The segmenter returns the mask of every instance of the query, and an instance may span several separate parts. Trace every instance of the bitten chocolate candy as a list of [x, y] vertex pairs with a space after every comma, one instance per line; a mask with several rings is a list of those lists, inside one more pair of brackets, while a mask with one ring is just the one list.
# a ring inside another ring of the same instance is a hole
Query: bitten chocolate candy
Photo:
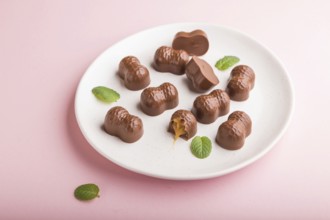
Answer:
[[104, 123], [104, 128], [107, 133], [111, 135], [116, 136], [125, 142], [130, 143], [135, 142], [141, 138], [143, 134], [143, 125], [142, 121], [139, 117], [132, 115], [131, 116], [125, 108], [117, 106], [119, 107], [114, 107], [109, 110], [106, 115]]
[[209, 124], [213, 122], [219, 117], [225, 115], [229, 112], [230, 106], [230, 99], [227, 93], [219, 89], [217, 89], [206, 95], [201, 95], [196, 98], [193, 104], [193, 109], [192, 111], [196, 117], [198, 121], [199, 122], [205, 124]]
[[120, 61], [118, 73], [118, 75], [123, 79], [125, 87], [131, 90], [138, 90], [142, 89], [146, 87], [150, 84], [150, 78], [148, 69], [144, 66], [140, 64], [140, 62], [136, 57], [132, 56], [127, 56]]
[[205, 61], [195, 56], [193, 56], [191, 60], [189, 62], [186, 67], [186, 75], [191, 82], [195, 90], [199, 92], [205, 92], [219, 83], [219, 81], [217, 77], [214, 73], [212, 67]]
[[229, 115], [228, 120], [220, 125], [216, 136], [216, 142], [222, 147], [229, 150], [237, 150], [241, 148], [244, 144], [245, 140], [245, 138], [249, 136], [251, 132], [252, 124], [250, 117], [245, 113], [241, 111], [235, 111]]
[[175, 74], [180, 75], [184, 74], [186, 65], [189, 60], [189, 55], [183, 50], [176, 50], [170, 47], [165, 46], [161, 46], [163, 47], [158, 48], [154, 56], [154, 61], [153, 66], [157, 71], [162, 72], [170, 72]]
[[230, 97], [231, 100], [238, 101], [244, 101], [248, 99], [250, 90], [252, 90], [254, 86], [255, 78], [255, 74], [253, 70], [248, 66], [244, 65], [238, 65], [240, 66], [236, 66], [231, 72], [231, 75], [227, 86], [226, 91]]
[[205, 32], [201, 30], [195, 30], [191, 32], [179, 32], [176, 34], [174, 39], [172, 43], [172, 47], [175, 49], [180, 49], [184, 50], [190, 55], [200, 56], [204, 54], [208, 51], [209, 46], [209, 42], [207, 36]]
[[179, 103], [178, 92], [175, 86], [169, 83], [164, 83], [158, 87], [150, 87], [143, 90], [140, 97], [140, 104], [141, 108], [145, 114], [152, 116], [155, 116], [160, 114], [169, 109], [175, 108], [178, 104]]
[[176, 140], [180, 137], [184, 138], [186, 140], [190, 139], [192, 137], [196, 134], [197, 130], [197, 123], [196, 119], [192, 113], [190, 111], [186, 110], [178, 110], [172, 114], [171, 120], [169, 124], [168, 131], [174, 134], [175, 135], [174, 139]]

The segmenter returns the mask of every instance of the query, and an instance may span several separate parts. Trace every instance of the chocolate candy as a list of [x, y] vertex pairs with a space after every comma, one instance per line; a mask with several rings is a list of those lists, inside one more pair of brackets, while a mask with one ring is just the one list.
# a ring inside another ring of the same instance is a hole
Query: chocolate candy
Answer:
[[219, 81], [217, 77], [214, 73], [212, 67], [205, 61], [195, 56], [193, 56], [191, 60], [189, 62], [186, 67], [186, 75], [191, 82], [195, 90], [199, 92], [205, 92], [219, 83]]
[[170, 47], [165, 46], [161, 46], [163, 47], [158, 48], [154, 56], [154, 61], [153, 66], [157, 71], [162, 72], [170, 72], [175, 74], [180, 75], [184, 74], [186, 65], [189, 60], [189, 55], [183, 50], [176, 50]]
[[179, 101], [178, 96], [178, 92], [175, 86], [169, 83], [164, 83], [158, 87], [150, 87], [143, 90], [140, 97], [140, 104], [141, 108], [145, 114], [152, 116], [154, 116], [158, 115], [162, 113], [166, 110], [174, 108], [178, 105]]
[[239, 65], [234, 68], [231, 72], [231, 74], [228, 85], [227, 86], [226, 91], [230, 97], [231, 100], [238, 101], [243, 101], [248, 99], [250, 90], [252, 90], [254, 86], [255, 76], [255, 74], [253, 70], [249, 67], [245, 65]]
[[168, 131], [174, 134], [175, 136], [174, 140], [176, 140], [180, 137], [184, 138], [186, 140], [190, 139], [192, 137], [196, 134], [197, 130], [197, 123], [196, 119], [192, 113], [190, 111], [186, 110], [176, 110], [178, 111], [174, 112], [171, 118], [169, 125]]
[[116, 136], [125, 142], [130, 143], [135, 142], [141, 138], [143, 134], [143, 125], [142, 121], [139, 117], [132, 115], [131, 116], [125, 108], [117, 106], [119, 107], [114, 107], [109, 110], [106, 115], [104, 123], [104, 128], [107, 133], [111, 135]]
[[193, 109], [192, 111], [196, 117], [198, 121], [199, 122], [205, 124], [209, 124], [213, 122], [219, 117], [225, 115], [229, 112], [230, 106], [230, 99], [227, 93], [219, 89], [217, 89], [206, 95], [201, 95], [196, 98], [193, 104]]
[[184, 50], [190, 55], [200, 56], [206, 53], [209, 47], [209, 42], [207, 36], [205, 32], [201, 30], [195, 30], [191, 32], [179, 32], [176, 34], [174, 39], [172, 43], [172, 47], [175, 49], [180, 49]]
[[133, 90], [139, 90], [144, 88], [148, 86], [150, 83], [149, 71], [148, 70], [145, 66], [141, 65], [139, 61], [136, 57], [132, 56], [127, 56], [121, 60], [119, 66], [118, 75], [124, 80], [124, 84], [128, 89]]
[[244, 144], [245, 140], [245, 138], [249, 136], [251, 132], [252, 123], [250, 117], [245, 113], [241, 111], [235, 111], [229, 115], [228, 120], [220, 125], [216, 136], [216, 142], [222, 147], [229, 150], [237, 150], [241, 148]]

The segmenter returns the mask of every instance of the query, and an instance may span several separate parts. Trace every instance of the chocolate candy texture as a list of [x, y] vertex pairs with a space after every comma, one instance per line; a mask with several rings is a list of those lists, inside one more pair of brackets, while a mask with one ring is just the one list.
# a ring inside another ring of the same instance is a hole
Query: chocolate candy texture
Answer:
[[185, 73], [185, 69], [186, 65], [189, 60], [189, 56], [186, 51], [182, 50], [176, 50], [170, 47], [165, 46], [161, 46], [163, 47], [158, 48], [156, 52], [155, 51], [153, 66], [154, 67], [156, 71], [163, 72], [169, 72], [174, 74], [181, 75]]
[[150, 84], [150, 78], [148, 69], [144, 66], [140, 64], [140, 62], [136, 57], [132, 56], [128, 56], [124, 58], [120, 61], [119, 67], [118, 74], [120, 77], [124, 82], [124, 84], [128, 89], [133, 90], [138, 90], [142, 89], [146, 87]]
[[243, 146], [245, 142], [245, 138], [249, 136], [251, 132], [252, 128], [252, 122], [250, 118], [245, 112], [239, 111], [235, 111], [229, 115], [228, 120], [223, 123], [219, 126], [218, 131], [216, 137], [216, 142], [222, 147], [229, 150], [237, 150], [243, 147]]
[[192, 84], [194, 89], [198, 92], [204, 92], [210, 89], [219, 83], [219, 81], [212, 68], [207, 62], [195, 56], [193, 56], [191, 60], [189, 62], [186, 67], [186, 74], [187, 78], [191, 81]]
[[186, 140], [190, 139], [191, 138], [196, 134], [197, 130], [197, 123], [196, 119], [192, 113], [190, 111], [186, 110], [176, 110], [178, 111], [174, 112], [172, 116], [169, 124], [168, 131], [174, 134], [174, 139], [176, 140], [180, 137], [181, 137]]
[[150, 87], [143, 90], [140, 97], [140, 106], [143, 112], [148, 115], [150, 116], [154, 116], [159, 115], [165, 111], [166, 110], [174, 108], [178, 105], [179, 101], [178, 91], [177, 90], [175, 86], [170, 83], [164, 83], [157, 87]]
[[142, 120], [138, 117], [130, 114], [129, 113], [125, 108], [118, 106], [111, 108], [107, 113], [104, 122], [104, 128], [107, 133], [113, 136], [116, 136], [125, 142], [130, 143], [131, 143], [135, 142], [141, 138], [144, 132]]
[[252, 90], [254, 86], [255, 78], [255, 74], [253, 70], [249, 66], [243, 65], [239, 65], [234, 68], [231, 72], [230, 78], [227, 86], [226, 91], [230, 97], [231, 100], [238, 101], [244, 101], [248, 99], [249, 97], [250, 90]]

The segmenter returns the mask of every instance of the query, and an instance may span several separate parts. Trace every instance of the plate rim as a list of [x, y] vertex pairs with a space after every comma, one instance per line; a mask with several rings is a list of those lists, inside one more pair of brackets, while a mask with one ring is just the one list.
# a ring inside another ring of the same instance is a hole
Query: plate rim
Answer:
[[[251, 164], [259, 159], [269, 152], [282, 137], [287, 130], [292, 120], [295, 107], [295, 93], [293, 83], [289, 72], [279, 57], [268, 47], [250, 35], [235, 28], [212, 23], [194, 22], [180, 22], [178, 23], [171, 23], [155, 26], [140, 30], [125, 37], [109, 46], [95, 58], [93, 60], [86, 69], [80, 79], [77, 88], [76, 86], [74, 105], [74, 111], [77, 124], [84, 137], [92, 148], [108, 160], [121, 167], [136, 173], [142, 174], [151, 177], [170, 180], [199, 180], [213, 178], [225, 175], [241, 169]], [[91, 68], [107, 51], [124, 41], [129, 39], [144, 32], [152, 31], [154, 29], [170, 27], [172, 26], [206, 26], [214, 28], [218, 28], [233, 32], [247, 38], [267, 51], [276, 61], [283, 70], [285, 74], [284, 75], [288, 85], [288, 91], [290, 91], [289, 98], [288, 115], [280, 131], [275, 136], [269, 145], [252, 157], [236, 165], [226, 169], [215, 172], [200, 174], [197, 176], [184, 176], [182, 177], [157, 174], [145, 171], [128, 166], [113, 158], [111, 158], [94, 146], [93, 141], [91, 141], [83, 127], [78, 117], [78, 94], [84, 80], [84, 79]]]

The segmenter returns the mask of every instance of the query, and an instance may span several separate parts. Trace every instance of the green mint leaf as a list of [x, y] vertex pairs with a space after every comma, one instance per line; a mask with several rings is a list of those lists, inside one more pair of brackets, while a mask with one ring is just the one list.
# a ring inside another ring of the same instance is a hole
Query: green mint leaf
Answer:
[[218, 70], [222, 71], [226, 70], [234, 65], [240, 61], [240, 59], [238, 57], [234, 56], [224, 56], [224, 57], [216, 62], [215, 66]]
[[197, 136], [195, 137], [194, 137], [191, 143], [191, 150], [192, 154], [198, 158], [203, 159], [209, 156], [211, 152], [212, 148], [212, 144], [209, 138], [205, 136], [199, 137], [201, 136]]
[[79, 200], [88, 201], [86, 200], [91, 200], [97, 197], [99, 197], [99, 188], [97, 185], [89, 183], [90, 184], [84, 184], [77, 187], [74, 192], [74, 196]]
[[92, 89], [92, 93], [94, 94], [96, 98], [103, 102], [110, 103], [115, 102], [120, 98], [120, 94], [113, 90], [109, 88], [103, 86], [99, 86]]

